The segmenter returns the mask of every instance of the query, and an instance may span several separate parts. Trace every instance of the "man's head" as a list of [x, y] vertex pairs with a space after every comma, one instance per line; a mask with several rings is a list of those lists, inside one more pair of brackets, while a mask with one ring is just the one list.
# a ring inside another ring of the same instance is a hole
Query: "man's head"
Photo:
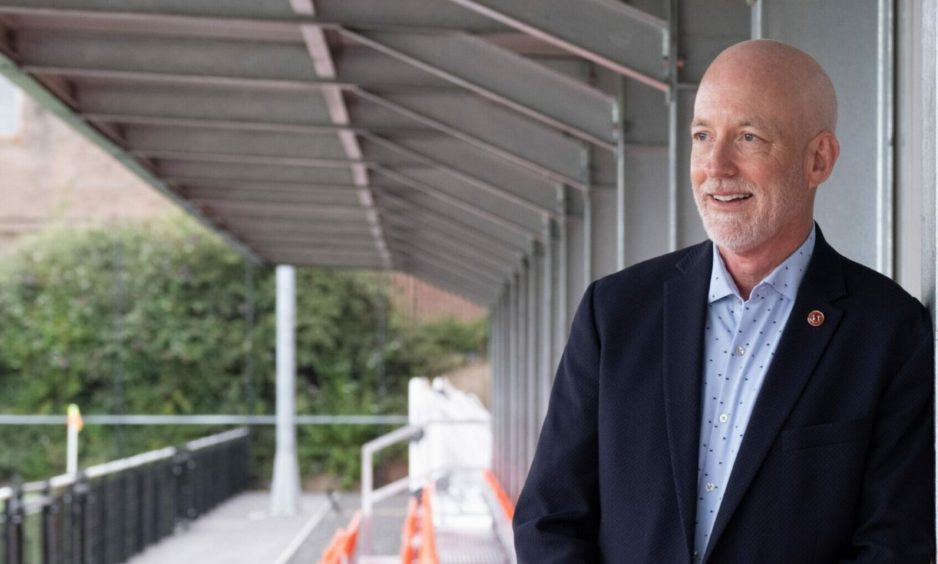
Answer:
[[834, 134], [837, 115], [836, 95], [830, 79], [816, 61], [802, 51], [776, 41], [754, 40], [735, 45], [722, 52], [708, 68], [698, 88], [692, 125], [691, 179], [696, 202], [708, 235], [721, 247], [738, 254], [770, 252], [775, 249], [793, 250], [803, 239], [813, 222], [813, 204], [817, 186], [829, 177], [839, 154], [839, 144]]

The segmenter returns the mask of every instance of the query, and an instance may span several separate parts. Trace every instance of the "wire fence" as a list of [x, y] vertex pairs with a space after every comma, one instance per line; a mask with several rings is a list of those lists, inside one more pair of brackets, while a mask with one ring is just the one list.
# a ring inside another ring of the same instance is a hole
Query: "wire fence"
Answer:
[[65, 474], [46, 480], [0, 488], [0, 555], [3, 564], [119, 564], [148, 546], [169, 535], [248, 486], [250, 450], [248, 431], [243, 427], [188, 442], [181, 448], [170, 447], [88, 468], [76, 475]]

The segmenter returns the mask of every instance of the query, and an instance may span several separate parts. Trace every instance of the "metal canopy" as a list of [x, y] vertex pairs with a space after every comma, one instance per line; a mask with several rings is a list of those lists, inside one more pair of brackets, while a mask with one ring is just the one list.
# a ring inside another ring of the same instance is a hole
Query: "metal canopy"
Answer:
[[565, 187], [584, 193], [592, 186], [588, 154], [616, 160], [622, 133], [617, 122], [621, 101], [603, 87], [614, 73], [667, 92], [668, 22], [615, 0], [493, 2], [489, 0], [272, 0], [0, 0], [0, 70], [52, 111], [252, 257], [271, 263], [402, 270], [488, 306], [545, 237], [547, 223], [566, 221], [556, 195]]

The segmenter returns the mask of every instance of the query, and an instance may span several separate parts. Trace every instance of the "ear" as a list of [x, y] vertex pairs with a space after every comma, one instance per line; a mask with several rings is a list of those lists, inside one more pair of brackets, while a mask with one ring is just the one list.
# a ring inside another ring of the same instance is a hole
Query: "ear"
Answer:
[[806, 163], [808, 184], [811, 188], [815, 188], [827, 180], [832, 173], [840, 152], [839, 142], [834, 134], [829, 131], [822, 131], [812, 138], [808, 145], [808, 151], [806, 157]]

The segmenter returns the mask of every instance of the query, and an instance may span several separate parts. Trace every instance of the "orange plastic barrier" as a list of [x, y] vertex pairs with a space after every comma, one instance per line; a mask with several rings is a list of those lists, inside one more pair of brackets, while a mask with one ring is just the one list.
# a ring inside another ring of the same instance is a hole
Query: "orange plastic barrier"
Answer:
[[331, 541], [323, 553], [320, 560], [320, 564], [345, 564], [350, 561], [355, 550], [361, 523], [361, 516], [360, 512], [356, 512], [347, 527], [336, 532]]
[[439, 564], [439, 559], [435, 544], [435, 540], [432, 521], [432, 513], [431, 494], [432, 486], [428, 486], [423, 489], [422, 502], [422, 513], [420, 523], [421, 542], [418, 554], [418, 560], [419, 564]]
[[414, 539], [417, 529], [417, 522], [418, 502], [416, 497], [412, 496], [409, 499], [407, 512], [402, 529], [402, 544], [400, 554], [402, 564], [412, 564], [414, 557]]
[[513, 520], [514, 506], [509, 497], [500, 484], [492, 471], [488, 469], [484, 471], [485, 478], [494, 492], [498, 500], [509, 521]]

